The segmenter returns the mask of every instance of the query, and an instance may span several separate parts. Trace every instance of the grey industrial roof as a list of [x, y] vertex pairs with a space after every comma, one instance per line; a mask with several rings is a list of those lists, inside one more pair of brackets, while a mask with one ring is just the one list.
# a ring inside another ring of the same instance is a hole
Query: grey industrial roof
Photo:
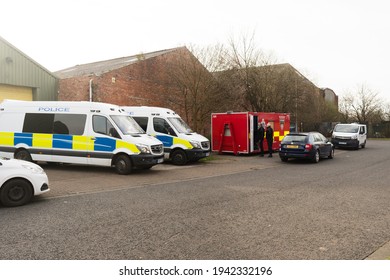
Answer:
[[139, 54], [131, 56], [118, 58], [102, 61], [95, 62], [91, 63], [78, 65], [55, 72], [55, 73], [59, 78], [64, 79], [73, 77], [94, 75], [98, 75], [117, 69], [136, 63], [143, 60], [158, 56], [159, 56], [176, 50], [180, 48], [174, 48], [143, 54]]

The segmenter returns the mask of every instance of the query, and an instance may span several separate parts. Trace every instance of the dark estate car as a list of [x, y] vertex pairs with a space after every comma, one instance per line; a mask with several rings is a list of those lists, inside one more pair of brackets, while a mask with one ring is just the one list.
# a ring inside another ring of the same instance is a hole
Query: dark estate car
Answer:
[[289, 158], [295, 158], [308, 159], [315, 163], [319, 162], [320, 158], [324, 158], [326, 157], [330, 159], [334, 157], [334, 148], [332, 143], [324, 136], [318, 132], [308, 132], [306, 133], [291, 133], [284, 137], [280, 145], [279, 154], [282, 161], [288, 161]]

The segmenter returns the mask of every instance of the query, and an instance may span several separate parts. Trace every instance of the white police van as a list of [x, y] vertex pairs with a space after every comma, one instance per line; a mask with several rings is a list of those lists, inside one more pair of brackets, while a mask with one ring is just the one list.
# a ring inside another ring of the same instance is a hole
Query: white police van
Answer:
[[340, 123], [335, 126], [332, 133], [332, 137], [331, 141], [335, 148], [337, 147], [341, 147], [359, 149], [358, 147], [365, 148], [367, 139], [367, 129], [366, 125], [357, 123], [343, 124]]
[[164, 146], [165, 159], [169, 160], [176, 165], [183, 165], [189, 162], [194, 162], [210, 155], [210, 141], [205, 137], [197, 133], [192, 131], [190, 127], [182, 120], [180, 116], [170, 109], [158, 107], [142, 106], [126, 106], [121, 108], [125, 110], [148, 134], [154, 136], [162, 142]]
[[0, 104], [0, 156], [8, 157], [30, 161], [40, 161], [60, 163], [68, 163], [107, 166], [114, 166], [118, 174], [129, 174], [135, 168], [147, 169], [163, 161], [163, 145], [159, 140], [146, 134], [132, 118], [117, 106], [105, 103], [81, 101], [58, 102], [54, 101], [27, 101], [5, 100]]

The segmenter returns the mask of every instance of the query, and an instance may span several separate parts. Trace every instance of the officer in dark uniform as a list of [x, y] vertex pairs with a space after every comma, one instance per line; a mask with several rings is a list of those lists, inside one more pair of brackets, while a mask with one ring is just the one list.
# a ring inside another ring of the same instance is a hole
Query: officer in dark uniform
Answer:
[[261, 122], [260, 125], [258, 132], [259, 138], [260, 157], [264, 157], [264, 149], [263, 144], [265, 132], [265, 123], [263, 122]]
[[273, 150], [272, 152], [273, 137], [273, 133], [274, 133], [270, 123], [267, 124], [266, 133], [266, 140], [267, 140], [269, 156], [267, 157], [272, 157], [272, 154]]

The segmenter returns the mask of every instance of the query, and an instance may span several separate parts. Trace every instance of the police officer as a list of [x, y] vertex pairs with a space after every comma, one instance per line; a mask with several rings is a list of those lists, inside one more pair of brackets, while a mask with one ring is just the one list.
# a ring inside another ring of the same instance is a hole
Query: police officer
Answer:
[[268, 147], [269, 155], [268, 157], [272, 157], [272, 154], [273, 150], [272, 152], [273, 137], [273, 133], [274, 133], [270, 123], [267, 124], [266, 133], [266, 138]]
[[265, 122], [262, 121], [260, 124], [259, 131], [258, 129], [259, 140], [260, 156], [260, 157], [264, 157], [264, 149], [263, 144], [265, 132]]

